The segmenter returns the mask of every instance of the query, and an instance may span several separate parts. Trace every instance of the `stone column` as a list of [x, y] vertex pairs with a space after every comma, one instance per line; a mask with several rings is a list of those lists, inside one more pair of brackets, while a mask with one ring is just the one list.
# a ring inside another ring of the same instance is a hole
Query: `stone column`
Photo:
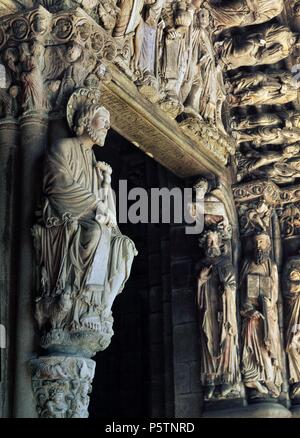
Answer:
[[[14, 230], [17, 222], [16, 199], [16, 192], [18, 176], [17, 167], [18, 124], [16, 120], [12, 118], [8, 118], [0, 120], [0, 237], [0, 257], [1, 261], [0, 266], [0, 322], [5, 328], [7, 337], [6, 342], [6, 346], [2, 345], [0, 350], [1, 360], [1, 376], [0, 391], [1, 395], [0, 404], [0, 416], [6, 417], [10, 415], [11, 411], [12, 374], [11, 372], [12, 364], [10, 359], [12, 352], [12, 328], [11, 317], [13, 313], [16, 289], [15, 280], [16, 277], [15, 236]], [[11, 342], [7, 342], [9, 336]]]
[[33, 318], [33, 302], [36, 288], [34, 272], [34, 256], [31, 229], [35, 221], [35, 213], [41, 192], [42, 184], [42, 170], [43, 158], [46, 147], [47, 121], [42, 115], [35, 112], [20, 117], [20, 173], [19, 177], [20, 191], [19, 195], [20, 209], [18, 232], [18, 277], [16, 341], [15, 402], [14, 417], [35, 417], [36, 413], [31, 388], [31, 378], [28, 363], [37, 348], [37, 343], [35, 337], [35, 322]]

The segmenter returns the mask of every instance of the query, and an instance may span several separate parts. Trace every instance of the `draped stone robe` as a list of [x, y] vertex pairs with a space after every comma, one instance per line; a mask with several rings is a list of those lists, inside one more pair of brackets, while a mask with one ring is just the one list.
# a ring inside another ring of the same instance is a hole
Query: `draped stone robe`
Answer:
[[[51, 147], [46, 157], [44, 173], [44, 197], [40, 222], [45, 225], [35, 227], [34, 232], [41, 273], [42, 298], [63, 295], [71, 305], [66, 305], [66, 315], [80, 325], [80, 318], [84, 316], [95, 319], [95, 309], [106, 308], [106, 315], [110, 313], [110, 308], [115, 297], [123, 288], [125, 283], [129, 276], [131, 265], [136, 252], [133, 242], [127, 237], [122, 235], [117, 227], [113, 229], [104, 224], [99, 224], [95, 218], [99, 197], [98, 192], [101, 181], [101, 174], [98, 178], [95, 166], [96, 162], [93, 151], [81, 144], [77, 138], [60, 140]], [[72, 306], [67, 293], [80, 299], [73, 308], [71, 317], [69, 311]], [[114, 211], [114, 205], [109, 205], [110, 209]], [[110, 189], [109, 203], [112, 198]], [[63, 322], [59, 320], [58, 327]], [[93, 277], [90, 282], [91, 272]]]
[[203, 262], [204, 266], [208, 266], [212, 265], [212, 272], [208, 281], [200, 287], [198, 298], [199, 311], [201, 354], [201, 379], [203, 385], [216, 385], [226, 383], [234, 385], [239, 383], [240, 379], [238, 353], [238, 336], [236, 312], [236, 283], [234, 270], [229, 258], [219, 257], [221, 258], [209, 258]]
[[[289, 373], [289, 383], [294, 384], [300, 382], [300, 293], [292, 292], [290, 288], [285, 291], [284, 287], [285, 295], [285, 308], [286, 330], [286, 349], [288, 357]], [[286, 287], [288, 285], [283, 285]]]

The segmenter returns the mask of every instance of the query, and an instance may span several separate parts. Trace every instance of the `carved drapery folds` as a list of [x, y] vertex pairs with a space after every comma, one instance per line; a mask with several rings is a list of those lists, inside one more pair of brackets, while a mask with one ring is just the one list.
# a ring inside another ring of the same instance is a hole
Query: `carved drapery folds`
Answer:
[[98, 90], [78, 89], [69, 100], [67, 108], [67, 118], [71, 129], [77, 137], [63, 138], [51, 145], [46, 155], [44, 171], [43, 197], [38, 215], [39, 221], [32, 229], [38, 264], [39, 295], [36, 301], [36, 318], [42, 335], [41, 340], [42, 347], [50, 351], [69, 353], [81, 353], [89, 357], [108, 346], [113, 333], [111, 307], [116, 295], [121, 292], [129, 275], [133, 258], [136, 252], [133, 242], [121, 234], [117, 226], [115, 207], [110, 184], [112, 168], [105, 163], [96, 161], [92, 148], [93, 143], [103, 146], [109, 124], [109, 112], [100, 105]]

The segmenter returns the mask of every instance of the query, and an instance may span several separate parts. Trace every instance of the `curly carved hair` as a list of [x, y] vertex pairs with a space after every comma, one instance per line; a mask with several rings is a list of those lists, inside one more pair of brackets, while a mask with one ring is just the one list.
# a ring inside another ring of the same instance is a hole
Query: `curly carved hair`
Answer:
[[84, 131], [89, 125], [91, 121], [99, 110], [100, 110], [101, 106], [97, 104], [92, 104], [88, 105], [83, 106], [75, 112], [73, 122], [73, 129], [76, 135], [79, 136], [83, 135]]

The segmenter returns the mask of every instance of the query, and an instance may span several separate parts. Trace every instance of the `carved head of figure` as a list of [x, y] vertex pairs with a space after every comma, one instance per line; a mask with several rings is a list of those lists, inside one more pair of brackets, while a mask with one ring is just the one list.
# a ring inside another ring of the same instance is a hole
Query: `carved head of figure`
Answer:
[[4, 52], [3, 57], [3, 59], [5, 63], [9, 68], [11, 71], [16, 72], [17, 72], [17, 68], [16, 65], [18, 61], [18, 54], [16, 49], [14, 48], [9, 48]]
[[289, 281], [289, 292], [292, 293], [296, 293], [296, 294], [300, 293], [300, 272], [299, 268], [295, 268], [290, 272], [288, 277]]
[[82, 107], [78, 109], [74, 116], [74, 122], [73, 129], [77, 136], [80, 137], [86, 134], [97, 146], [103, 146], [104, 144], [108, 129], [110, 128], [110, 115], [108, 111], [104, 107], [97, 104], [87, 104]]
[[210, 23], [210, 15], [208, 10], [203, 8], [202, 8], [199, 13], [200, 26], [205, 29], [207, 29], [209, 27]]
[[271, 246], [271, 242], [270, 238], [268, 234], [264, 232], [261, 232], [254, 236], [254, 255], [256, 264], [260, 264], [269, 259], [270, 257]]
[[76, 62], [82, 55], [83, 51], [83, 49], [80, 45], [75, 42], [70, 42], [67, 46], [65, 54], [65, 58], [67, 62], [72, 63]]
[[120, 9], [116, 7], [116, 2], [113, 0], [105, 0], [99, 3], [98, 12], [100, 22], [105, 29], [109, 31], [113, 30], [116, 24], [117, 13]]
[[110, 127], [110, 114], [107, 109], [100, 104], [100, 93], [98, 88], [78, 88], [71, 96], [67, 105], [67, 120], [70, 128], [82, 142], [91, 147], [93, 145], [103, 146], [106, 138], [107, 132]]

